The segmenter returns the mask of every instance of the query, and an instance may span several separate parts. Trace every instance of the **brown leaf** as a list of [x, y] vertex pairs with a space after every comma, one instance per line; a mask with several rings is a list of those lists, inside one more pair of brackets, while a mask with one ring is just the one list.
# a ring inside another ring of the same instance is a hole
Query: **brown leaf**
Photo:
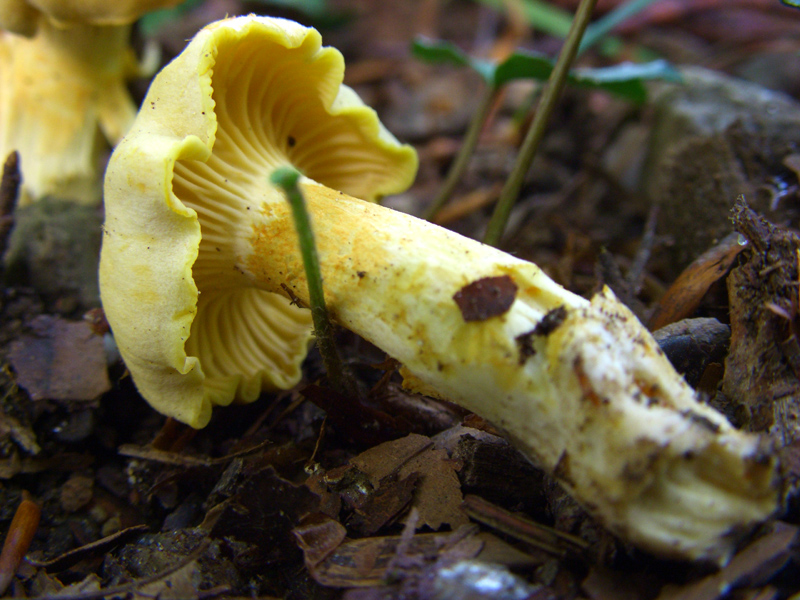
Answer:
[[304, 518], [300, 526], [296, 527], [293, 531], [296, 540], [303, 553], [306, 566], [311, 569], [331, 555], [341, 544], [345, 539], [347, 531], [339, 522], [321, 513], [317, 513]]
[[418, 473], [414, 472], [401, 479], [390, 476], [382, 481], [378, 490], [371, 494], [364, 503], [356, 507], [353, 517], [348, 520], [347, 524], [350, 531], [361, 536], [373, 535], [383, 527], [393, 522], [412, 500], [419, 477]]
[[383, 443], [363, 452], [349, 462], [368, 476], [374, 488], [378, 488], [383, 479], [396, 472], [414, 456], [431, 446], [432, 442], [428, 437], [417, 434], [411, 434], [397, 440]]
[[70, 322], [60, 318], [41, 314], [29, 324], [33, 334], [23, 336], [11, 344], [9, 357], [16, 374], [19, 385], [26, 389], [33, 400], [93, 401], [111, 388], [106, 367], [106, 357], [102, 339], [94, 334], [86, 322]]
[[411, 505], [419, 510], [420, 527], [426, 525], [435, 530], [447, 523], [454, 528], [469, 521], [460, 508], [462, 497], [459, 481], [455, 470], [456, 462], [449, 459], [446, 451], [432, 448], [430, 439], [422, 435], [412, 434], [403, 438], [374, 447], [351, 460], [351, 464], [367, 474], [376, 490], [387, 476], [395, 474], [399, 480], [403, 480], [413, 473], [419, 473], [419, 480]]
[[504, 313], [512, 306], [518, 288], [511, 277], [507, 275], [486, 277], [477, 280], [465, 286], [452, 297], [461, 311], [463, 317], [466, 322], [482, 321]]
[[648, 321], [649, 326], [653, 331], [692, 315], [711, 286], [726, 274], [735, 259], [745, 247], [739, 243], [740, 237], [735, 233], [726, 237], [715, 246], [704, 253], [687, 267], [669, 288], [656, 305]]
[[67, 512], [75, 512], [86, 506], [92, 500], [94, 482], [92, 478], [81, 474], [74, 474], [61, 486], [59, 499], [62, 508]]
[[135, 537], [147, 532], [150, 528], [146, 525], [136, 525], [120, 531], [96, 541], [68, 551], [48, 561], [38, 561], [29, 557], [27, 560], [36, 566], [52, 572], [62, 571], [88, 558], [106, 555], [113, 549]]
[[0, 438], [4, 438], [9, 437], [24, 450], [30, 454], [39, 454], [40, 448], [36, 439], [36, 433], [30, 428], [25, 426], [19, 421], [13, 417], [6, 414], [0, 407]]

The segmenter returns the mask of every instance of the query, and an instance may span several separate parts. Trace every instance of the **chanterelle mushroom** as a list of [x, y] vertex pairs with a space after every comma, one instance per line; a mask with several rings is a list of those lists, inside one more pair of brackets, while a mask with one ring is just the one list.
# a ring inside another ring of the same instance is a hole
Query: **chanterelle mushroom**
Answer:
[[129, 44], [130, 24], [145, 12], [177, 4], [179, 0], [0, 0], [0, 68], [0, 157], [4, 158], [13, 150], [19, 151], [24, 180], [19, 202], [22, 206], [49, 195], [84, 204], [100, 203], [102, 174], [99, 156], [103, 147], [98, 141], [102, 134], [113, 146], [133, 122], [136, 108], [126, 89], [126, 82], [137, 70], [136, 61]]
[[281, 296], [283, 285], [307, 302], [305, 275], [288, 204], [267, 181], [272, 169], [290, 163], [308, 176], [302, 185], [315, 230], [328, 307], [335, 319], [402, 361], [409, 386], [452, 399], [501, 427], [521, 451], [558, 478], [584, 506], [616, 533], [646, 549], [671, 557], [721, 559], [729, 553], [739, 532], [766, 518], [776, 508], [775, 463], [756, 437], [736, 431], [718, 412], [698, 401], [692, 389], [677, 375], [641, 323], [606, 290], [589, 302], [561, 288], [534, 265], [415, 218], [346, 195], [333, 189], [367, 197], [402, 189], [416, 169], [413, 152], [397, 144], [347, 87], [341, 87], [342, 58], [334, 49], [321, 49], [319, 33], [284, 20], [244, 17], [211, 24], [155, 79], [134, 127], [112, 156], [106, 182], [107, 219], [100, 272], [103, 303], [123, 356], [141, 392], [156, 409], [197, 427], [207, 423], [212, 405], [254, 398], [262, 388], [294, 384], [308, 334], [308, 317]]

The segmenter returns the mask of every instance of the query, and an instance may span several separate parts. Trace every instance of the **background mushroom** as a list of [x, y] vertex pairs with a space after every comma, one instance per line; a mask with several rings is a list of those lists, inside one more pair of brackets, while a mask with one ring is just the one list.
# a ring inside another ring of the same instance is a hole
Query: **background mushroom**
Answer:
[[100, 244], [102, 179], [108, 151], [130, 127], [137, 109], [126, 87], [127, 80], [141, 72], [130, 44], [131, 23], [147, 10], [177, 4], [179, 0], [128, 0], [108, 2], [72, 0], [0, 0], [0, 67], [0, 156], [3, 160], [11, 151], [19, 151], [22, 180], [13, 229], [4, 259], [6, 279], [34, 289], [48, 301], [49, 309], [64, 313], [99, 306], [99, 294], [96, 273]]
[[417, 164], [412, 150], [398, 145], [348, 88], [341, 86], [343, 62], [336, 50], [320, 48], [319, 33], [285, 20], [245, 17], [210, 24], [155, 80], [133, 129], [111, 157], [106, 183], [107, 218], [100, 274], [103, 303], [121, 352], [141, 393], [157, 410], [197, 427], [207, 424], [213, 404], [255, 399], [261, 389], [294, 384], [309, 335], [307, 314], [277, 294], [287, 292], [307, 301], [305, 277], [288, 205], [267, 179], [275, 167], [291, 163], [308, 176], [302, 185], [315, 230], [328, 306], [335, 319], [401, 360], [409, 386], [454, 400], [498, 425], [528, 457], [555, 476], [607, 527], [645, 548], [669, 557], [723, 559], [733, 546], [736, 534], [770, 515], [776, 507], [775, 464], [756, 437], [736, 431], [720, 413], [697, 401], [694, 391], [674, 371], [642, 324], [606, 290], [589, 302], [562, 289], [534, 265], [415, 218], [346, 195], [336, 189], [370, 198], [408, 186]]
[[147, 11], [177, 4], [180, 0], [133, 0], [109, 2], [72, 0], [4, 0], [0, 5], [0, 56], [0, 156], [4, 157], [14, 150], [19, 151], [24, 179], [19, 204], [23, 206], [48, 195], [85, 204], [98, 204], [101, 199], [102, 164], [100, 135], [113, 146], [128, 129], [137, 110], [126, 88], [126, 80], [138, 72], [136, 60], [129, 42], [131, 23]]

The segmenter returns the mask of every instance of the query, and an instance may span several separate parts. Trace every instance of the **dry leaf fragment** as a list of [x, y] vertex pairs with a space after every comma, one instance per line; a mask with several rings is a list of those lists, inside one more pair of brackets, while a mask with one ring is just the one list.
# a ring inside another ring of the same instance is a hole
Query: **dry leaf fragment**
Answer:
[[339, 522], [329, 516], [318, 513], [309, 516], [297, 527], [293, 531], [296, 540], [303, 553], [306, 566], [311, 569], [331, 555], [341, 544], [345, 539], [347, 531]]
[[373, 535], [383, 527], [393, 522], [411, 503], [419, 476], [417, 472], [413, 472], [402, 478], [390, 476], [381, 481], [379, 488], [367, 497], [364, 503], [356, 507], [354, 514], [348, 521], [348, 529], [360, 536], [366, 536]]
[[27, 390], [32, 400], [93, 401], [110, 389], [103, 340], [92, 332], [88, 324], [82, 321], [74, 322], [47, 315], [40, 315], [29, 324], [33, 334], [23, 336], [11, 344], [9, 359], [17, 375], [17, 383]]
[[419, 479], [411, 506], [417, 508], [420, 520], [419, 527], [426, 525], [437, 531], [445, 523], [454, 528], [469, 521], [460, 508], [462, 497], [459, 481], [455, 470], [456, 462], [450, 461], [446, 451], [432, 448], [432, 441], [425, 436], [411, 434], [403, 438], [381, 444], [363, 453], [350, 461], [368, 476], [374, 487], [378, 489], [386, 477], [395, 474], [400, 481], [415, 473], [419, 474]]
[[740, 236], [734, 232], [726, 237], [691, 263], [680, 275], [660, 299], [649, 319], [649, 328], [656, 330], [679, 320], [692, 316], [711, 286], [728, 272], [736, 258], [745, 246], [740, 243]]
[[453, 297], [461, 312], [465, 322], [482, 321], [503, 314], [508, 311], [514, 301], [518, 288], [511, 277], [507, 275], [483, 277], [461, 288]]

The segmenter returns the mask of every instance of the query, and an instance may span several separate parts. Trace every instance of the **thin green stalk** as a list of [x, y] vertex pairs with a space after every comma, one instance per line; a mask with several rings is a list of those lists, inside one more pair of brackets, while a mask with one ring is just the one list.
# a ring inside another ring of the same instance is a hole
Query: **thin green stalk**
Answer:
[[545, 86], [531, 126], [526, 135], [511, 173], [504, 186], [490, 221], [483, 241], [487, 244], [497, 246], [504, 232], [511, 210], [519, 195], [526, 175], [545, 132], [549, 118], [555, 107], [574, 59], [577, 54], [581, 39], [590, 19], [597, 0], [581, 0], [568, 35], [552, 73]]
[[298, 237], [300, 250], [306, 275], [310, 307], [315, 333], [316, 342], [326, 369], [331, 386], [340, 393], [355, 394], [356, 386], [344, 367], [335, 345], [333, 325], [329, 318], [325, 301], [319, 260], [312, 228], [304, 197], [298, 185], [301, 174], [291, 167], [280, 167], [271, 174], [270, 181], [284, 192], [290, 205]]
[[460, 148], [435, 199], [424, 215], [425, 220], [432, 221], [438, 213], [449, 200], [454, 190], [467, 168], [470, 159], [477, 145], [482, 130], [491, 108], [497, 95], [497, 88], [487, 84], [475, 114], [473, 115], [467, 132]]

